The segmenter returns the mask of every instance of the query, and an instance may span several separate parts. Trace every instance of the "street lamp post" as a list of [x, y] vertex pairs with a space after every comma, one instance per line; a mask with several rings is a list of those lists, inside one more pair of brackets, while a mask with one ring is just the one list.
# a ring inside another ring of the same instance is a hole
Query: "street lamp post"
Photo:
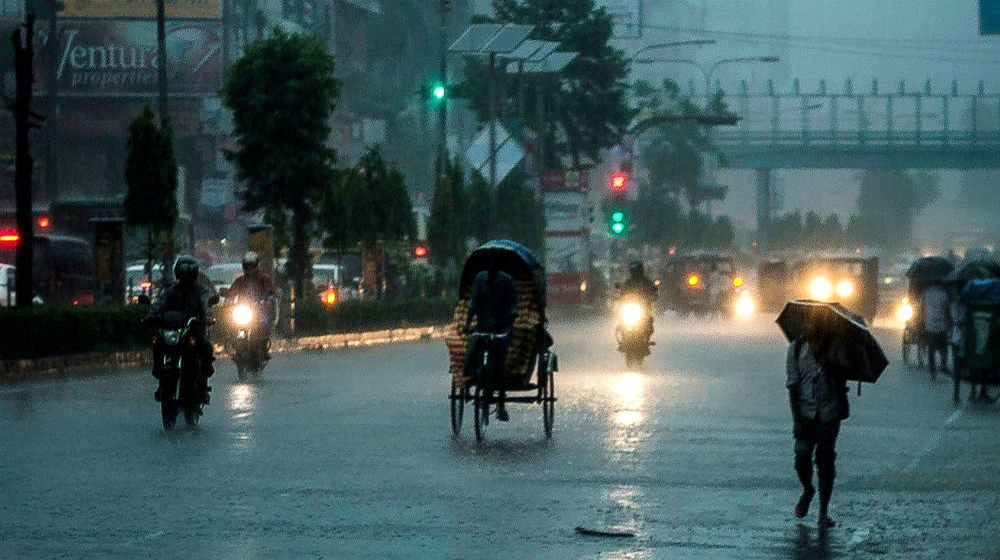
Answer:
[[683, 46], [706, 45], [715, 44], [716, 40], [707, 39], [703, 40], [687, 40], [665, 43], [650, 45], [642, 48], [638, 50], [629, 57], [630, 60], [634, 60], [641, 54], [645, 52], [657, 49]]
[[634, 59], [634, 62], [641, 64], [662, 63], [685, 64], [696, 67], [703, 75], [705, 83], [706, 108], [712, 95], [711, 78], [715, 71], [721, 66], [726, 64], [758, 62], [763, 63], [775, 63], [780, 61], [779, 57], [775, 56], [759, 56], [757, 57], [738, 57], [723, 59], [715, 62], [707, 68], [702, 64], [692, 59], [662, 59], [654, 58]]

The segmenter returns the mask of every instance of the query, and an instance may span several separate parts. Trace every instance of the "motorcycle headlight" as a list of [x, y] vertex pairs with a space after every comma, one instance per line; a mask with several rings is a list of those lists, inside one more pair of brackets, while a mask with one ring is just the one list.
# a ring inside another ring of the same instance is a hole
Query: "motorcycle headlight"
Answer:
[[620, 317], [622, 322], [625, 326], [630, 327], [637, 325], [642, 318], [644, 313], [642, 306], [635, 303], [628, 303], [623, 305], [620, 312]]
[[754, 301], [750, 296], [748, 292], [744, 291], [737, 300], [736, 305], [736, 311], [739, 316], [749, 316], [753, 314], [755, 307]]
[[836, 287], [836, 292], [839, 298], [848, 298], [853, 294], [854, 290], [854, 284], [849, 280], [841, 280]]
[[232, 318], [234, 323], [238, 325], [247, 325], [253, 320], [253, 311], [248, 305], [237, 305], [232, 312]]
[[833, 292], [833, 288], [829, 279], [822, 277], [814, 278], [809, 287], [809, 292], [812, 298], [819, 301], [824, 301], [829, 299]]
[[165, 343], [170, 346], [175, 346], [179, 344], [181, 336], [181, 330], [168, 330], [163, 332], [163, 336]]
[[900, 321], [905, 323], [912, 319], [914, 315], [914, 309], [909, 303], [905, 302], [898, 307], [897, 312], [897, 316]]

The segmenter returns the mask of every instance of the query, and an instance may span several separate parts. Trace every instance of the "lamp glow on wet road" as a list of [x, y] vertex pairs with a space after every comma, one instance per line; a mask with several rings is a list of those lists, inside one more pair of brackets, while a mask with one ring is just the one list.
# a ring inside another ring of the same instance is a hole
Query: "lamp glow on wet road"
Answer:
[[229, 408], [234, 411], [245, 411], [254, 408], [254, 395], [253, 388], [248, 384], [243, 384], [235, 384], [230, 387], [228, 396], [229, 398]]

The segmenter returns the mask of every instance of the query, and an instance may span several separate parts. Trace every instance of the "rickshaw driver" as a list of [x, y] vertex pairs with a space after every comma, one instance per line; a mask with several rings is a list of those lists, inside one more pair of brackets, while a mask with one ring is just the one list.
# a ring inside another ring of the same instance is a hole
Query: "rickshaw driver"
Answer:
[[[512, 277], [499, 269], [499, 262], [494, 255], [487, 264], [487, 269], [478, 273], [474, 281], [469, 302], [469, 312], [464, 330], [468, 334], [474, 315], [477, 321], [476, 332], [495, 334], [510, 334], [515, 320], [518, 314], [518, 301], [516, 287]], [[490, 349], [493, 365], [499, 365], [501, 373], [497, 377], [502, 380], [509, 340], [504, 338], [493, 341], [493, 345]], [[483, 350], [476, 339], [472, 337], [466, 354], [465, 373], [467, 377], [471, 377], [475, 357]], [[497, 414], [498, 421], [508, 421], [509, 417], [504, 405], [505, 387], [502, 381], [499, 385], [500, 398]]]

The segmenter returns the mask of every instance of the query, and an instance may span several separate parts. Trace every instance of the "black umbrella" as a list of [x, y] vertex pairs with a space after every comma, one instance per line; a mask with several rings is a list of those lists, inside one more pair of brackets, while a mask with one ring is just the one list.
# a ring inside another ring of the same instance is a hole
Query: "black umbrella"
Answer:
[[954, 265], [945, 258], [937, 256], [930, 256], [921, 258], [914, 262], [908, 270], [906, 276], [912, 281], [925, 282], [938, 281], [942, 280], [954, 270]]
[[975, 260], [964, 264], [954, 273], [949, 277], [960, 283], [964, 284], [973, 279], [979, 279], [1000, 278], [1000, 264], [992, 261], [982, 260]]
[[874, 383], [887, 366], [888, 361], [880, 346], [871, 333], [863, 318], [849, 311], [839, 304], [805, 300], [795, 300], [787, 303], [776, 321], [788, 340], [792, 342], [803, 336], [808, 327], [813, 326], [832, 338], [829, 363], [837, 366], [837, 374], [846, 380], [853, 380]]

